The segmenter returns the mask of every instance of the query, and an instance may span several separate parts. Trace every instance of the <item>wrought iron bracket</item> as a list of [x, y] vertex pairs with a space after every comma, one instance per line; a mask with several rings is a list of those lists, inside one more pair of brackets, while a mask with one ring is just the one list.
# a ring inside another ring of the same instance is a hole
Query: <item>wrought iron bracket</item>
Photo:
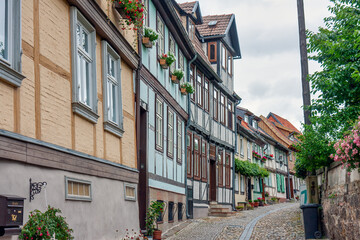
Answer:
[[47, 182], [32, 182], [31, 177], [29, 180], [30, 184], [30, 188], [29, 195], [30, 195], [29, 202], [30, 202], [35, 199], [34, 198], [35, 195], [40, 193], [42, 189], [42, 188], [47, 186]]

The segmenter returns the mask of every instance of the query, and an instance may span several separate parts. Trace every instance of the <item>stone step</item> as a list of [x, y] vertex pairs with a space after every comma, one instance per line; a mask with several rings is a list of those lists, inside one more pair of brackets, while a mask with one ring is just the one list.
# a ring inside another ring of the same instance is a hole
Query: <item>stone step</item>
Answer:
[[229, 212], [231, 211], [227, 208], [217, 208], [211, 207], [209, 210], [209, 212]]
[[227, 217], [234, 216], [235, 214], [235, 212], [212, 212], [207, 214], [209, 215], [207, 216], [222, 217]]

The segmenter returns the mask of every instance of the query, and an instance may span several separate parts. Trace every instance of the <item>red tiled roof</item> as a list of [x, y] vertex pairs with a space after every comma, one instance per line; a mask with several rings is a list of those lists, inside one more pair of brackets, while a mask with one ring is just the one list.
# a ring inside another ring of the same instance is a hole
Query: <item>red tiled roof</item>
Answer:
[[197, 39], [197, 36], [196, 38], [192, 40], [192, 42], [194, 46], [196, 51], [204, 60], [210, 67], [211, 65], [211, 64], [209, 60], [202, 47], [202, 43]]
[[[203, 24], [200, 25], [196, 25], [197, 29], [202, 36], [208, 36], [221, 35], [225, 34], [226, 30], [228, 27], [230, 20], [233, 15], [234, 14], [229, 14], [225, 15], [215, 15], [203, 16]], [[212, 26], [208, 25], [210, 21], [217, 21], [216, 25]]]
[[196, 1], [192, 2], [180, 3], [178, 3], [179, 7], [188, 14], [192, 14], [192, 12], [196, 3]]
[[[289, 129], [298, 133], [302, 133], [294, 126], [286, 119], [285, 119], [274, 113], [270, 113], [274, 115], [276, 119], [280, 122], [281, 125]], [[271, 119], [272, 122], [276, 122], [275, 121]]]

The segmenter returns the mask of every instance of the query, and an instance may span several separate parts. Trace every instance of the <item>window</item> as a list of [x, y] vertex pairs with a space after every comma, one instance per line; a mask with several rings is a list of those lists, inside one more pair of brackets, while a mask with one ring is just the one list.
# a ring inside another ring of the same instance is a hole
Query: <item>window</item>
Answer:
[[180, 165], [182, 162], [182, 122], [179, 117], [178, 119], [177, 117], [177, 161]]
[[136, 201], [137, 195], [136, 184], [124, 183], [124, 188], [125, 200], [134, 201]]
[[[182, 70], [183, 72], [184, 70], [184, 56], [181, 50], [180, 49], [179, 47], [178, 49], [178, 57], [179, 59], [178, 64], [178, 68]], [[185, 83], [185, 79], [183, 80]], [[184, 76], [185, 77], [185, 73]]]
[[159, 35], [158, 37], [157, 44], [157, 53], [159, 57], [164, 53], [165, 53], [165, 49], [164, 32], [164, 24], [158, 12], [157, 19], [157, 31]]
[[257, 129], [258, 128], [257, 125], [258, 127], [257, 122], [256, 120], [253, 120], [252, 123], [253, 128]]
[[218, 114], [219, 98], [219, 94], [218, 90], [215, 89], [215, 86], [214, 89], [214, 107], [213, 105], [214, 109], [214, 120], [216, 120], [217, 122], [218, 118], [219, 114]]
[[[164, 212], [163, 212], [160, 214], [159, 215], [157, 219], [157, 223], [162, 223], [163, 221]], [[163, 203], [163, 201], [161, 200], [157, 200], [158, 203]]]
[[231, 111], [233, 111], [232, 107], [233, 109], [232, 105], [233, 106], [231, 101], [228, 101], [228, 128], [232, 130], [233, 128], [233, 112]]
[[251, 159], [250, 150], [250, 142], [247, 142], [247, 157], [249, 161]]
[[234, 188], [235, 192], [239, 192], [239, 175], [241, 174], [236, 173], [235, 175], [235, 179], [234, 180], [235, 184]]
[[208, 112], [209, 112], [209, 81], [206, 77], [204, 83], [204, 110]]
[[221, 65], [222, 63], [222, 68], [226, 70], [226, 49], [224, 45], [222, 45], [222, 60]]
[[247, 123], [249, 123], [249, 119], [247, 115], [244, 116], [244, 121]]
[[220, 122], [225, 125], [225, 110], [226, 112], [225, 105], [225, 97], [222, 93], [220, 99]]
[[227, 70], [229, 75], [232, 76], [232, 71], [233, 71], [232, 69], [233, 59], [229, 51], [227, 53], [227, 60], [228, 58], [227, 66]]
[[174, 220], [174, 202], [169, 202], [168, 215], [168, 222], [173, 222]]
[[200, 145], [200, 140], [198, 136], [194, 136], [194, 178], [198, 179], [199, 181], [200, 177], [200, 149], [199, 143]]
[[72, 54], [72, 68], [73, 76], [72, 74], [73, 92], [73, 111], [92, 122], [96, 123], [99, 116], [97, 114], [97, 104], [96, 63], [95, 59], [96, 55], [95, 51], [96, 45], [96, 39], [95, 41], [96, 34], [94, 28], [75, 7], [71, 7], [71, 36], [72, 42], [71, 46]]
[[88, 201], [92, 201], [92, 195], [91, 182], [89, 181], [81, 180], [68, 177], [65, 176], [65, 199], [68, 200], [77, 200]]
[[192, 135], [189, 131], [187, 134], [187, 175], [188, 177], [192, 177]]
[[292, 161], [292, 151], [289, 151], [289, 160]]
[[[194, 72], [195, 70], [193, 65], [191, 65], [190, 68], [190, 81], [193, 87], [195, 88], [195, 72]], [[194, 101], [195, 101], [195, 95], [198, 93], [194, 92], [196, 93], [190, 95], [191, 100]]]
[[174, 114], [168, 107], [167, 114], [167, 153], [168, 157], [173, 158], [174, 150]]
[[143, 13], [143, 25], [145, 26], [149, 26], [149, 10], [148, 12], [149, 6], [149, 0], [143, 0], [144, 7], [143, 10], [144, 10]]
[[178, 206], [178, 221], [182, 221], [183, 217], [183, 207], [184, 209], [183, 203], [180, 203], [179, 201]]
[[[172, 35], [169, 34], [169, 52], [173, 54], [175, 57], [176, 60], [175, 43], [175, 42], [172, 36]], [[171, 73], [174, 72], [174, 71], [176, 67], [176, 61], [174, 63], [170, 65], [170, 71]]]
[[228, 188], [230, 188], [231, 171], [229, 170], [231, 170], [230, 166], [231, 156], [229, 153], [226, 153], [225, 158], [225, 186]]
[[218, 157], [218, 162], [219, 160], [218, 167], [218, 183], [219, 187], [223, 187], [223, 164], [224, 166], [223, 161], [223, 155], [222, 151], [219, 150]]
[[197, 102], [198, 106], [202, 107], [203, 105], [203, 99], [202, 82], [202, 74], [201, 72], [197, 72], [197, 79], [196, 90]]
[[155, 144], [157, 150], [162, 151], [163, 151], [163, 101], [156, 97], [156, 112], [155, 127], [156, 131]]
[[217, 43], [215, 42], [212, 42], [208, 43], [208, 58], [210, 62], [216, 62], [217, 60]]
[[0, 3], [0, 80], [5, 82], [16, 87], [19, 87], [25, 77], [21, 73], [21, 5], [21, 0], [2, 0]]
[[254, 177], [254, 191], [256, 192], [260, 192], [260, 182], [262, 182], [258, 180], [260, 179], [256, 177], [255, 179]]
[[121, 78], [120, 57], [111, 47], [106, 41], [102, 41], [102, 55], [103, 79], [104, 113], [104, 129], [120, 137], [122, 137], [124, 131], [123, 128], [122, 105], [121, 90]]
[[195, 25], [190, 19], [189, 24], [189, 38], [192, 40], [194, 40], [195, 34]]
[[240, 137], [240, 153], [243, 157], [244, 153], [243, 139], [243, 137]]
[[241, 175], [240, 178], [240, 191], [243, 196], [245, 193], [245, 177]]
[[202, 151], [201, 156], [202, 168], [201, 172], [202, 170], [202, 180], [206, 182], [207, 180], [207, 145], [206, 141], [202, 140]]

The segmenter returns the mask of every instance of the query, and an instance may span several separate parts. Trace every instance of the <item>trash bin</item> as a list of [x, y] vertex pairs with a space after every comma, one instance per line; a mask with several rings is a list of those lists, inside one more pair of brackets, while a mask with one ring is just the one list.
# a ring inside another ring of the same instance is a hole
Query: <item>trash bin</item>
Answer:
[[319, 229], [319, 219], [318, 208], [322, 205], [316, 204], [305, 204], [300, 206], [303, 212], [303, 216], [305, 233], [305, 239], [320, 239], [321, 237], [321, 233]]

